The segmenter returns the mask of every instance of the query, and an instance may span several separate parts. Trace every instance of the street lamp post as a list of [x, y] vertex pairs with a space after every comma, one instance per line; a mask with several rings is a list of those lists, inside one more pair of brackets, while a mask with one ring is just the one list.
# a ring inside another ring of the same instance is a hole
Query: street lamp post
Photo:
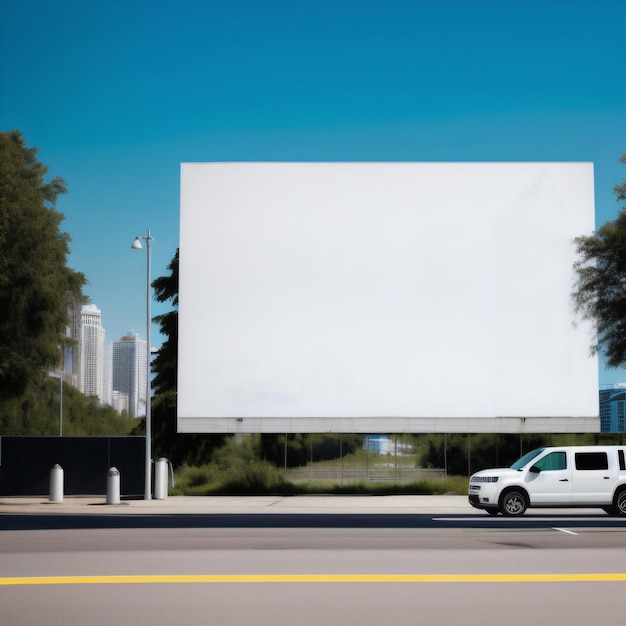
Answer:
[[150, 393], [151, 389], [150, 380], [150, 363], [151, 351], [150, 344], [151, 308], [151, 284], [150, 280], [151, 270], [151, 265], [150, 242], [153, 238], [149, 228], [146, 236], [137, 236], [131, 246], [132, 249], [142, 249], [141, 240], [145, 240], [147, 249], [147, 274], [146, 297], [146, 361], [146, 424], [145, 447], [145, 485], [144, 500], [151, 500], [151, 402]]

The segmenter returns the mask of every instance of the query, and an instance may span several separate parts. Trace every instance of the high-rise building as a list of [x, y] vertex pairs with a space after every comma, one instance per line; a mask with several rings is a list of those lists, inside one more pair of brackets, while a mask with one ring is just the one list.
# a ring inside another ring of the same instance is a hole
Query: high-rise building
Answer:
[[600, 397], [600, 416], [601, 432], [626, 432], [626, 383], [619, 383], [612, 385], [607, 385], [599, 391]]
[[124, 336], [117, 342], [113, 342], [112, 353], [112, 393], [117, 392], [128, 395], [128, 412], [131, 417], [139, 417], [145, 415], [146, 397], [146, 342], [139, 339], [137, 334], [129, 334]]
[[101, 311], [93, 304], [82, 305], [77, 335], [78, 343], [78, 376], [79, 390], [87, 396], [97, 396], [101, 403], [104, 399], [104, 351], [105, 331], [102, 325]]
[[72, 300], [67, 307], [67, 322], [65, 334], [67, 340], [60, 345], [61, 351], [59, 364], [55, 370], [55, 377], [58, 376], [62, 377], [65, 383], [77, 388], [79, 388], [80, 372], [80, 350], [79, 346], [80, 330], [81, 311], [83, 304], [76, 300]]
[[128, 394], [117, 391], [114, 392], [112, 392], [111, 405], [119, 414], [122, 414], [124, 411], [129, 412], [129, 401]]
[[[105, 347], [104, 370], [104, 394], [103, 403], [116, 408], [113, 400], [112, 377], [112, 353], [113, 345], [110, 341]], [[120, 413], [123, 411], [119, 410], [117, 411]], [[126, 406], [124, 410], [128, 410]]]

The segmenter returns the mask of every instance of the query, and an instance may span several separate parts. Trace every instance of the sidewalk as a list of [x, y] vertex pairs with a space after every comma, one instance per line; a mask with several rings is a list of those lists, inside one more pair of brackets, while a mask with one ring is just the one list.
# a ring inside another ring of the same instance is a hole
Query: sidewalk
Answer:
[[378, 496], [315, 496], [170, 496], [163, 500], [123, 500], [118, 505], [106, 505], [106, 496], [78, 497], [66, 497], [59, 503], [49, 502], [47, 497], [0, 497], [0, 515], [20, 514], [107, 515], [240, 514], [439, 514], [483, 514], [468, 503], [467, 496], [430, 496], [426, 495]]

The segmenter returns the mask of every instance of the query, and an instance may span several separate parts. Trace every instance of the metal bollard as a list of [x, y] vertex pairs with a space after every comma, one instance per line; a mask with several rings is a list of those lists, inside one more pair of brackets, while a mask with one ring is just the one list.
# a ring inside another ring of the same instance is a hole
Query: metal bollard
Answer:
[[162, 500], [166, 498], [168, 494], [168, 471], [169, 461], [165, 458], [160, 458], [155, 464], [155, 483], [154, 496], [156, 500]]
[[107, 493], [106, 504], [120, 504], [120, 473], [114, 466], [108, 471], [107, 478]]
[[58, 463], [50, 469], [50, 487], [49, 502], [63, 502], [64, 490], [64, 473], [62, 468]]

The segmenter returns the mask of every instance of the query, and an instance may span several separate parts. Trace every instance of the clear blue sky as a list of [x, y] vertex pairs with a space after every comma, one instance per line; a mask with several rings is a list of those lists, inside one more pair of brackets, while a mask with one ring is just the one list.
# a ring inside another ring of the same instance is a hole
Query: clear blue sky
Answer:
[[[153, 230], [152, 277], [163, 275], [179, 243], [179, 164], [185, 161], [586, 161], [595, 163], [596, 223], [614, 218], [620, 208], [611, 189], [626, 177], [626, 168], [616, 161], [626, 150], [626, 3], [622, 0], [477, 0], [316, 0], [312, 1], [112, 0], [97, 3], [80, 0], [4, 0], [0, 5], [0, 130], [19, 129], [53, 174], [65, 178], [70, 191], [56, 207], [65, 215], [64, 228], [73, 238], [70, 266], [87, 274], [87, 294], [102, 310], [108, 343], [133, 328], [145, 339], [145, 253], [130, 250], [133, 237]], [[600, 383], [626, 381], [626, 372], [600, 370]], [[154, 326], [152, 345], [161, 343]], [[153, 305], [153, 315], [168, 310]]]

